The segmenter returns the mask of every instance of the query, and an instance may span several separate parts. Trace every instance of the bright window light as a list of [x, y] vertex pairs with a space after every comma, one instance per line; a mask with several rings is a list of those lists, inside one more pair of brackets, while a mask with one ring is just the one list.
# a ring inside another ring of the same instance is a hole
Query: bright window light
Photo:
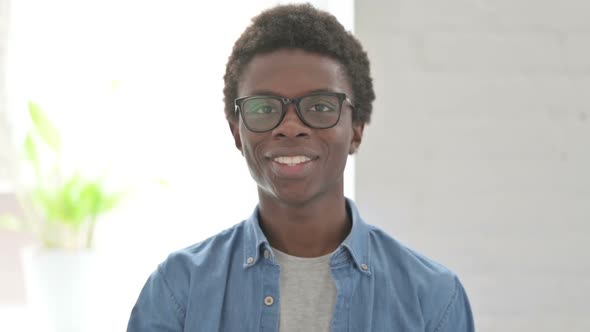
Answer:
[[[115, 257], [114, 263], [121, 271], [108, 287], [118, 287], [118, 298], [112, 309], [112, 320], [104, 331], [124, 330], [129, 311], [149, 273], [171, 252], [204, 239], [246, 218], [253, 210], [257, 201], [256, 188], [241, 154], [235, 149], [223, 111], [223, 72], [233, 44], [255, 14], [279, 1], [151, 1], [117, 0], [86, 1], [76, 0], [18, 0], [11, 3], [8, 81], [8, 112], [15, 142], [23, 138], [27, 126], [26, 109], [28, 100], [35, 100], [62, 131], [64, 146], [64, 163], [73, 169], [79, 167], [96, 174], [108, 174], [115, 184], [134, 187], [133, 194], [120, 209], [99, 221], [96, 236], [97, 249]], [[353, 1], [318, 1], [310, 2], [335, 14], [349, 31], [353, 28]], [[354, 197], [354, 160], [350, 159], [346, 170], [345, 195]]]

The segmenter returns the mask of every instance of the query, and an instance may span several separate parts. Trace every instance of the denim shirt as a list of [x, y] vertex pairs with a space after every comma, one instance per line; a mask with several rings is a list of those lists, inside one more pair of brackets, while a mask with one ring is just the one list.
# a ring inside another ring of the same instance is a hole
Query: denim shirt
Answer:
[[[280, 307], [280, 268], [275, 261], [271, 248], [259, 225], [257, 208], [250, 218], [202, 242], [171, 254], [148, 279], [132, 311], [127, 332], [234, 331], [278, 331]], [[381, 230], [363, 222], [353, 202], [347, 199], [347, 205], [352, 217], [352, 231], [330, 258], [330, 269], [338, 292], [331, 324], [331, 331], [403, 331], [466, 332], [475, 330], [468, 299], [462, 285], [454, 274], [442, 266], [402, 245]]]

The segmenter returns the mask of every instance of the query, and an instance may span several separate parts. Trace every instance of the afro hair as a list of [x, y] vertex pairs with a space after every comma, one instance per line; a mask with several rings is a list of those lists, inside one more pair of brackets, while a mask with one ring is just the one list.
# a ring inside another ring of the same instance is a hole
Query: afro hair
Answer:
[[252, 58], [258, 54], [266, 53], [285, 48], [293, 48], [328, 56], [338, 60], [343, 67], [349, 79], [353, 93], [352, 99], [355, 106], [352, 120], [357, 123], [369, 123], [372, 110], [372, 103], [375, 98], [370, 71], [368, 56], [357, 39], [342, 26], [332, 14], [319, 10], [308, 4], [301, 5], [280, 5], [264, 11], [252, 19], [252, 23], [242, 34], [236, 42], [227, 63], [224, 78], [224, 99], [226, 118], [231, 121], [235, 121], [234, 101], [237, 97], [240, 76]]

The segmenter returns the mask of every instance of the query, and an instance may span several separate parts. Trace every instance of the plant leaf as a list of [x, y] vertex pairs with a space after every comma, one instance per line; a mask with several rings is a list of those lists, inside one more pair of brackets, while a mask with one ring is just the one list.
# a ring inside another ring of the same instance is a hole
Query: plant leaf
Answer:
[[122, 194], [109, 194], [104, 191], [102, 183], [99, 181], [90, 181], [83, 186], [80, 196], [80, 204], [88, 207], [89, 217], [94, 217], [109, 211], [119, 204], [119, 203], [122, 198]]
[[103, 195], [99, 184], [95, 182], [88, 182], [83, 184], [80, 191], [79, 200], [79, 206], [83, 206], [83, 213], [85, 218], [90, 217], [96, 216], [99, 212], [100, 207]]
[[98, 213], [104, 213], [109, 211], [113, 209], [118, 205], [119, 205], [122, 200], [124, 196], [122, 193], [115, 193], [117, 194], [104, 195], [100, 209], [99, 208]]
[[39, 105], [31, 101], [30, 100], [28, 105], [30, 116], [34, 124], [36, 129], [46, 144], [50, 147], [57, 152], [61, 149], [61, 140], [59, 132], [53, 124], [49, 120]]
[[30, 161], [35, 169], [36, 170], [38, 170], [40, 166], [39, 161], [37, 149], [34, 139], [31, 133], [29, 133], [26, 138], [24, 144], [24, 149], [26, 158]]
[[59, 192], [60, 209], [61, 219], [62, 220], [75, 226], [81, 225], [89, 214], [88, 212], [90, 208], [87, 202], [80, 199], [82, 190], [84, 185], [82, 177], [78, 174], [76, 174], [66, 182]]
[[34, 189], [31, 195], [35, 203], [42, 211], [45, 217], [47, 222], [52, 221], [59, 220], [60, 216], [58, 212], [58, 204], [59, 204], [56, 193], [48, 190], [42, 187], [39, 187]]

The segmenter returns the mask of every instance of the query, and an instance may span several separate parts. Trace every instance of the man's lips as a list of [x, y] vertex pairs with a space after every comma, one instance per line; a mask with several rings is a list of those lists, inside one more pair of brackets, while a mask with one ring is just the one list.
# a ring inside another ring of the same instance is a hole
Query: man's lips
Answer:
[[303, 158], [299, 157], [278, 157], [271, 161], [271, 170], [277, 177], [282, 178], [302, 178], [308, 175], [313, 169], [316, 163], [317, 159], [312, 159], [306, 158], [299, 162], [285, 162], [285, 160], [294, 160]]
[[271, 170], [276, 176], [284, 178], [300, 178], [308, 175], [314, 167], [319, 158], [318, 155], [309, 149], [279, 149], [269, 152], [266, 157], [270, 162]]

